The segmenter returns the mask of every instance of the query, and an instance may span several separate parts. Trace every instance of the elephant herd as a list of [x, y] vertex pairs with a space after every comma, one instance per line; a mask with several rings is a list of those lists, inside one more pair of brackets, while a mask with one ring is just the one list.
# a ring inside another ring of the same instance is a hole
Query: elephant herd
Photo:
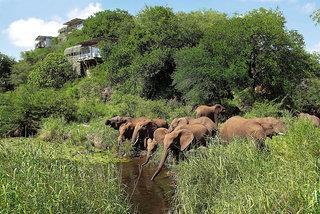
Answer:
[[[196, 118], [188, 117], [175, 118], [170, 125], [163, 119], [149, 119], [145, 117], [134, 118], [117, 116], [110, 119], [106, 120], [105, 124], [115, 129], [119, 130], [118, 145], [118, 149], [125, 140], [130, 140], [134, 148], [138, 150], [147, 150], [146, 161], [142, 165], [146, 165], [159, 146], [163, 145], [163, 153], [158, 167], [151, 179], [152, 181], [159, 174], [171, 150], [175, 161], [179, 161], [179, 157], [183, 155], [182, 151], [201, 146], [207, 146], [207, 141], [208, 137], [212, 137], [218, 134], [223, 143], [230, 143], [233, 138], [248, 138], [252, 139], [258, 149], [265, 149], [264, 140], [268, 137], [278, 134], [284, 134], [286, 127], [283, 121], [277, 118], [272, 117], [268, 117], [248, 119], [238, 116], [234, 116], [228, 119], [218, 128], [218, 116], [226, 110], [222, 105], [217, 104], [212, 106], [201, 105], [195, 108]], [[299, 116], [309, 120], [320, 128], [320, 119], [313, 115], [302, 113]]]

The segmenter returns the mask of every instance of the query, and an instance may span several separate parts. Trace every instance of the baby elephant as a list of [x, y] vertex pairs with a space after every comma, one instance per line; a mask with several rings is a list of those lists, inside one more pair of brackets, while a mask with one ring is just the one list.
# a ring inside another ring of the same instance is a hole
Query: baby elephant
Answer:
[[202, 105], [198, 106], [195, 110], [196, 114], [196, 118], [203, 117], [209, 117], [217, 126], [218, 122], [218, 118], [221, 113], [225, 111], [225, 107], [219, 104], [215, 104], [217, 105], [210, 106]]
[[176, 160], [178, 160], [180, 152], [184, 151], [192, 145], [193, 146], [198, 146], [205, 145], [206, 143], [205, 137], [211, 134], [209, 133], [208, 129], [203, 125], [199, 124], [193, 124], [191, 125], [186, 125], [177, 127], [175, 130], [169, 133], [164, 136], [163, 143], [164, 151], [159, 165], [156, 171], [150, 180], [154, 180], [155, 178], [160, 172], [168, 156], [170, 150], [172, 151], [174, 156]]

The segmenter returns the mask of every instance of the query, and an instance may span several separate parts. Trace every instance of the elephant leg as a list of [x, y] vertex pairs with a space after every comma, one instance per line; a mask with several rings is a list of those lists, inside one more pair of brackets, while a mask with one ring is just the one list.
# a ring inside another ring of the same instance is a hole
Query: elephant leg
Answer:
[[257, 149], [262, 151], [266, 149], [266, 145], [264, 141], [264, 139], [258, 139], [260, 140], [256, 140], [255, 142]]
[[152, 177], [151, 180], [153, 181], [155, 178], [160, 172], [168, 156], [169, 152], [169, 148], [163, 148], [165, 149], [161, 160], [159, 165], [156, 171]]
[[178, 164], [179, 162], [180, 154], [179, 150], [175, 150], [177, 149], [173, 150], [173, 155], [175, 164]]

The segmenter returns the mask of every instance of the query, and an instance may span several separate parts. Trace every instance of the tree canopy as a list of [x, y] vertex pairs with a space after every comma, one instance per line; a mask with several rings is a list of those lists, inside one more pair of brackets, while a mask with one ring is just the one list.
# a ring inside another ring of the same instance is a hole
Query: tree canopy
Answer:
[[[123, 9], [101, 11], [85, 20], [83, 29], [72, 31], [64, 41], [54, 39], [52, 47], [23, 52], [20, 62], [16, 62], [5, 55], [1, 55], [1, 92], [9, 90], [24, 91], [24, 96], [28, 96], [28, 90], [20, 90], [25, 87], [34, 87], [42, 93], [48, 93], [51, 97], [53, 89], [57, 93], [65, 93], [78, 100], [79, 113], [86, 116], [85, 122], [93, 115], [101, 115], [100, 96], [104, 88], [111, 87], [114, 92], [153, 100], [158, 99], [173, 100], [183, 104], [202, 104], [217, 103], [242, 108], [252, 105], [256, 102], [281, 102], [283, 106], [289, 110], [315, 112], [318, 107], [317, 96], [313, 94], [317, 90], [320, 74], [320, 56], [306, 51], [303, 35], [296, 31], [285, 27], [286, 20], [281, 11], [261, 8], [242, 14], [227, 15], [213, 10], [187, 12], [174, 12], [171, 8], [162, 6], [144, 7], [135, 17]], [[64, 49], [89, 39], [98, 39], [103, 62], [90, 70], [90, 75], [86, 77], [78, 77], [71, 65], [63, 55]], [[313, 14], [314, 21], [319, 21], [319, 10]], [[100, 111], [96, 114], [87, 112], [91, 109]], [[98, 106], [88, 108], [87, 103]], [[38, 98], [47, 102], [44, 95]], [[10, 101], [14, 105], [20, 106], [18, 102]], [[6, 101], [13, 97], [6, 94]]]

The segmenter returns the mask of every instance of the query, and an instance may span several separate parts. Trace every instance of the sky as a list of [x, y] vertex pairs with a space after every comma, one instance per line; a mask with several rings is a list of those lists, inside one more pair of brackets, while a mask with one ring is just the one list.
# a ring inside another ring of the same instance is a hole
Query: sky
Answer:
[[30, 50], [34, 48], [34, 39], [39, 35], [44, 35], [57, 36], [58, 29], [62, 27], [63, 23], [73, 18], [85, 18], [99, 11], [108, 9], [112, 10], [117, 8], [129, 11], [134, 16], [146, 6], [161, 5], [171, 7], [175, 11], [182, 11], [186, 12], [205, 9], [211, 9], [226, 13], [229, 15], [236, 13], [243, 13], [262, 7], [275, 9], [278, 8], [282, 11], [287, 21], [286, 27], [290, 30], [297, 30], [304, 36], [306, 44], [306, 49], [311, 52], [315, 51], [320, 53], [320, 25], [316, 26], [310, 17], [313, 11], [320, 8], [320, 0], [195, 0], [151, 0], [147, 1], [133, 0], [98, 0], [94, 1], [86, 0], [0, 0], [0, 52], [19, 60], [21, 50], [22, 51]]

